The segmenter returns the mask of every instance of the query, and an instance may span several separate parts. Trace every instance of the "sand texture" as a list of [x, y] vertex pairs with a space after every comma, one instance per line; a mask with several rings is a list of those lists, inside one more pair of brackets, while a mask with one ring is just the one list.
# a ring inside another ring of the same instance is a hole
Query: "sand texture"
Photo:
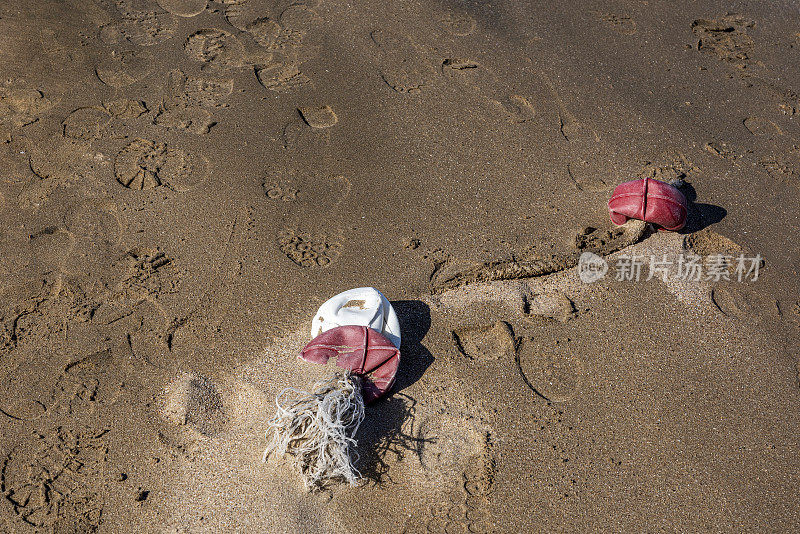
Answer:
[[[537, 3], [519, 1], [161, 0], [4, 0], [0, 10], [0, 533], [258, 533], [800, 532], [800, 88], [800, 19], [791, 3], [598, 1]], [[318, 306], [338, 292], [365, 285], [379, 288], [392, 302], [402, 323], [402, 361], [393, 394], [369, 407], [357, 435], [361, 484], [308, 492], [289, 460], [260, 462], [277, 393], [287, 387], [307, 389], [331, 370], [297, 360]], [[686, 182], [690, 223], [679, 233], [613, 228], [605, 205], [615, 185], [639, 177]], [[633, 255], [673, 259], [685, 255], [762, 255], [758, 281], [616, 280], [613, 265]], [[592, 251], [612, 266], [605, 279], [588, 285], [579, 279], [579, 258]]]

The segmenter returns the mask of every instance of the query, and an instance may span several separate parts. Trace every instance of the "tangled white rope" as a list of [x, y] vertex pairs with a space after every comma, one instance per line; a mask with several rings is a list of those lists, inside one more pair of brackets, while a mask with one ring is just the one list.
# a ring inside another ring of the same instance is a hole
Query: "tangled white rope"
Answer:
[[[289, 388], [284, 389], [276, 398], [277, 412], [270, 421], [266, 436], [269, 440], [270, 429], [274, 434], [262, 457], [265, 463], [273, 451], [281, 455], [291, 455], [304, 478], [307, 487], [311, 489], [323, 487], [330, 480], [344, 480], [352, 486], [357, 484], [362, 474], [353, 466], [358, 460], [354, 436], [364, 418], [364, 403], [361, 392], [361, 378], [346, 372], [314, 384], [312, 392]], [[289, 393], [294, 394], [294, 398], [283, 400]]]

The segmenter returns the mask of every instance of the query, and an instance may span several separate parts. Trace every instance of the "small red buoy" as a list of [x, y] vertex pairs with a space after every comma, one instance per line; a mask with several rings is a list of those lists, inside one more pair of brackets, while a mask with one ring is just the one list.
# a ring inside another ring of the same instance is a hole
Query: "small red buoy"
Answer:
[[686, 198], [681, 191], [671, 184], [650, 178], [644, 178], [622, 183], [615, 188], [608, 203], [610, 218], [615, 225], [622, 225], [629, 219], [637, 219], [652, 223], [666, 230], [676, 231], [681, 229], [686, 225], [688, 211]]
[[393, 385], [400, 360], [400, 350], [383, 334], [366, 326], [348, 325], [334, 328], [319, 335], [309, 342], [301, 352], [299, 358], [313, 363], [326, 364], [331, 357], [335, 358], [337, 366], [363, 378], [362, 393], [365, 402], [370, 403], [385, 395]]

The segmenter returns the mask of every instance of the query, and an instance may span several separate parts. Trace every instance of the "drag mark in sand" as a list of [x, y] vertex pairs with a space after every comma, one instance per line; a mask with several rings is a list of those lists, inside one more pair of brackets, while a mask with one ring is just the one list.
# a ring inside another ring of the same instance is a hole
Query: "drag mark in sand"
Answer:
[[595, 229], [588, 235], [579, 236], [576, 240], [576, 251], [564, 253], [545, 258], [536, 258], [528, 260], [502, 260], [485, 262], [455, 273], [448, 273], [446, 268], [438, 268], [431, 277], [431, 292], [435, 294], [458, 287], [462, 285], [500, 280], [509, 280], [542, 276], [565, 270], [577, 266], [581, 253], [588, 251], [600, 255], [607, 255], [639, 242], [646, 234], [648, 226], [644, 221], [632, 220], [624, 225], [604, 233]]

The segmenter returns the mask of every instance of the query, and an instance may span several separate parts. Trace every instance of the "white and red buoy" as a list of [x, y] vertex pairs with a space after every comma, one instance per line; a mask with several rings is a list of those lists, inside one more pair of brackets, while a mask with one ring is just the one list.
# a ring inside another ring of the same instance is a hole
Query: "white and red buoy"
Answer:
[[310, 392], [291, 388], [284, 389], [276, 398], [277, 412], [269, 424], [272, 437], [263, 457], [265, 462], [272, 452], [292, 456], [309, 489], [318, 489], [333, 481], [342, 481], [356, 485], [361, 476], [355, 465], [358, 459], [354, 436], [364, 418], [364, 406], [379, 399], [388, 393], [394, 383], [400, 360], [400, 332], [399, 321], [389, 301], [375, 288], [357, 288], [335, 296], [321, 306], [313, 320], [312, 332], [317, 334], [302, 350], [298, 357], [312, 363], [327, 364], [332, 358], [340, 369], [327, 379], [316, 383]]

